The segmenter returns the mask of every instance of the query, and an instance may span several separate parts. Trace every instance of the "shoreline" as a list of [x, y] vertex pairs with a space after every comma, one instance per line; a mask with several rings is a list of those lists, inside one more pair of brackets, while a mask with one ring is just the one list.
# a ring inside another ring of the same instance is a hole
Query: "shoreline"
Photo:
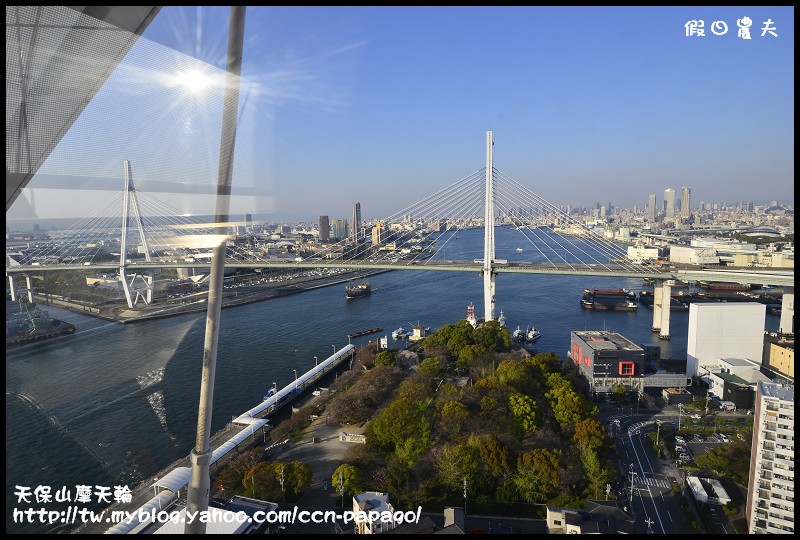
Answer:
[[[35, 294], [34, 298], [44, 306], [52, 305], [69, 311], [123, 324], [138, 322], [207, 311], [207, 296], [190, 304], [169, 305], [159, 304], [151, 304], [139, 309], [129, 309], [126, 304], [104, 307], [71, 301], [48, 298], [40, 294]], [[354, 272], [345, 276], [304, 280], [276, 287], [259, 287], [254, 291], [246, 293], [223, 293], [221, 309], [229, 308], [278, 298], [324, 287], [342, 284], [355, 279], [361, 279], [392, 270], [375, 270], [364, 272]]]

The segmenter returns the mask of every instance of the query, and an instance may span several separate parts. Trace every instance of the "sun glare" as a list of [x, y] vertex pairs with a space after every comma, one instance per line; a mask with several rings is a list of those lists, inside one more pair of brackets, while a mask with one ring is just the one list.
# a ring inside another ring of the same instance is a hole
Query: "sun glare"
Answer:
[[197, 94], [204, 92], [207, 89], [213, 84], [213, 80], [211, 76], [196, 69], [192, 69], [177, 73], [175, 76], [176, 83], [191, 92]]

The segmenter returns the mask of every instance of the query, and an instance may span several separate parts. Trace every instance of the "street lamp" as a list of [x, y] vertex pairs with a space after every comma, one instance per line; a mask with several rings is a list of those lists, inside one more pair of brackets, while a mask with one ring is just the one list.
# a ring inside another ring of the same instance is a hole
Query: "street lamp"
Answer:
[[317, 356], [314, 356], [315, 360], [315, 370], [318, 366], [318, 360]]
[[334, 345], [332, 345], [333, 349], [333, 353], [335, 356], [336, 350], [336, 346]]
[[295, 385], [294, 390], [295, 388], [295, 392], [297, 392], [297, 370], [295, 369], [293, 370], [295, 377]]
[[678, 405], [679, 414], [678, 431], [680, 431], [681, 427], [682, 406], [682, 405], [680, 402]]

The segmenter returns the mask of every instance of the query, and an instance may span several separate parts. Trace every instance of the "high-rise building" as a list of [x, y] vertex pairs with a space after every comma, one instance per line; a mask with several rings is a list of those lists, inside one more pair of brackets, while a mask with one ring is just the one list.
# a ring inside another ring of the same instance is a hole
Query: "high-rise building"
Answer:
[[763, 351], [763, 337], [766, 315], [766, 305], [755, 302], [710, 302], [710, 303], [690, 303], [687, 348], [687, 360], [686, 375], [693, 377], [708, 377], [708, 369], [717, 369], [719, 358], [735, 358], [752, 360], [760, 363]]
[[335, 240], [340, 240], [344, 239], [348, 237], [348, 224], [347, 220], [339, 219], [334, 219], [331, 224], [331, 238]]
[[675, 216], [675, 210], [676, 192], [673, 188], [669, 188], [664, 191], [664, 207], [665, 219], [668, 220]]
[[768, 533], [781, 533], [794, 533], [794, 386], [771, 383], [759, 382], [756, 389], [748, 490], [747, 494], [746, 513], [749, 534]]
[[648, 213], [648, 222], [656, 222], [656, 194], [650, 194], [648, 200], [648, 205], [647, 209]]
[[377, 246], [381, 244], [385, 241], [386, 235], [386, 229], [383, 223], [379, 222], [373, 226], [372, 231], [372, 245]]
[[325, 215], [326, 216], [319, 216], [318, 220], [319, 238], [320, 241], [330, 241], [330, 229], [329, 216]]
[[681, 196], [681, 218], [685, 220], [690, 217], [690, 199], [691, 187], [682, 187]]
[[244, 225], [247, 231], [253, 230], [252, 229], [252, 217], [250, 213], [245, 213], [244, 216]]
[[355, 240], [357, 239], [361, 229], [361, 208], [360, 203], [356, 202], [357, 203], [353, 203], [352, 214], [352, 229], [350, 233], [351, 238]]

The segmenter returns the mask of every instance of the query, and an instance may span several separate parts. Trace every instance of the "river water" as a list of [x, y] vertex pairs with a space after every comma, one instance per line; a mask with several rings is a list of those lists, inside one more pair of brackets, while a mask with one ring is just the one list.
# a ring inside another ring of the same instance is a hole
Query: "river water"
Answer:
[[[129, 324], [116, 324], [56, 308], [48, 308], [52, 317], [74, 323], [76, 335], [6, 350], [6, 470], [7, 532], [29, 532], [58, 530], [56, 526], [12, 523], [13, 508], [58, 508], [53, 504], [18, 503], [15, 486], [51, 486], [54, 492], [61, 487], [135, 485], [158, 474], [160, 470], [189, 453], [195, 439], [206, 314], [193, 314]], [[415, 323], [434, 328], [466, 318], [467, 305], [473, 303], [479, 318], [483, 313], [483, 282], [480, 274], [464, 272], [393, 271], [371, 277], [372, 295], [347, 301], [342, 284], [222, 310], [212, 426], [216, 432], [232, 418], [257, 404], [275, 381], [280, 388], [294, 380], [293, 370], [304, 372], [348, 342], [347, 334], [379, 326], [384, 332], [351, 340], [357, 346], [402, 326], [407, 330]], [[579, 307], [584, 287], [643, 289], [641, 279], [509, 274], [499, 274], [496, 281], [497, 316], [502, 309], [510, 330], [534, 325], [543, 333], [536, 350], [566, 356], [571, 330], [609, 330], [619, 332], [636, 343], [662, 346], [661, 358], [685, 358], [689, 313], [671, 313], [671, 341], [661, 341], [651, 330], [653, 312], [641, 306], [637, 312], [592, 312]], [[440, 256], [453, 260], [482, 258], [483, 230], [463, 230]], [[526, 254], [514, 251], [526, 241], [515, 231], [499, 227], [496, 232], [497, 258], [527, 261]], [[780, 317], [766, 315], [765, 330], [777, 331]]]

